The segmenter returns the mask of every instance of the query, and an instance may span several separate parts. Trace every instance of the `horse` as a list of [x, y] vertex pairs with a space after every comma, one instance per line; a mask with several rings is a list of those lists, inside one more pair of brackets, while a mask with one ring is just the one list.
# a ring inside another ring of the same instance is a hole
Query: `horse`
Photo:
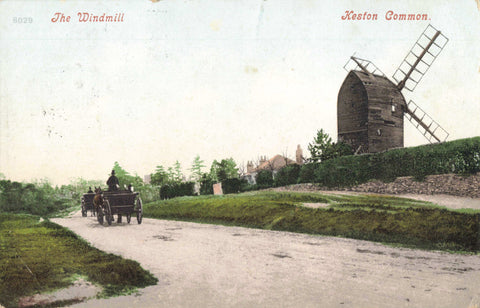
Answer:
[[98, 215], [99, 209], [99, 208], [103, 206], [103, 198], [102, 193], [103, 193], [100, 187], [95, 187], [95, 194], [96, 194], [93, 200], [94, 209], [93, 209]]

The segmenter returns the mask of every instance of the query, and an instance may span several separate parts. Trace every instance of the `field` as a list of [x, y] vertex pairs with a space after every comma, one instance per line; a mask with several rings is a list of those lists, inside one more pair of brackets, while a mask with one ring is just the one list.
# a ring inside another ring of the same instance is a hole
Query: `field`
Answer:
[[[331, 195], [316, 193], [271, 192], [257, 192], [232, 195], [216, 196], [184, 197], [150, 203], [145, 205], [145, 217], [211, 223], [296, 232], [353, 238], [426, 249], [472, 252], [479, 250], [479, 212], [471, 210], [450, 210], [430, 203], [408, 199], [374, 195], [355, 196], [351, 195]], [[320, 206], [316, 208], [304, 206], [304, 204]]]
[[[24, 296], [51, 291], [71, 285], [76, 277], [82, 277], [95, 284], [100, 285], [103, 289], [101, 296], [110, 296], [132, 291], [138, 288], [156, 284], [157, 279], [148, 272], [141, 268], [137, 262], [130, 260], [126, 260], [112, 254], [105, 253], [91, 246], [72, 232], [66, 229], [48, 221], [39, 222], [39, 217], [28, 215], [0, 214], [0, 304], [9, 307], [16, 307], [19, 299]], [[65, 302], [56, 304], [67, 305], [73, 302]]]

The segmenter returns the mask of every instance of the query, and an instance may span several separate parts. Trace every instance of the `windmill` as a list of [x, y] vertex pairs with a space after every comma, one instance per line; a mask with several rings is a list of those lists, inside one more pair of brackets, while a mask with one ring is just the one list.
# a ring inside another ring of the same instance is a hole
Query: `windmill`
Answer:
[[339, 91], [337, 105], [338, 139], [351, 145], [356, 153], [371, 153], [384, 151], [389, 149], [403, 147], [404, 143], [404, 117], [410, 121], [423, 135], [431, 143], [442, 142], [446, 140], [449, 134], [430, 116], [411, 100], [407, 103], [402, 93], [403, 88], [412, 92], [448, 42], [448, 38], [432, 26], [428, 25], [395, 72], [392, 81], [370, 61], [352, 56], [344, 67], [349, 72]]

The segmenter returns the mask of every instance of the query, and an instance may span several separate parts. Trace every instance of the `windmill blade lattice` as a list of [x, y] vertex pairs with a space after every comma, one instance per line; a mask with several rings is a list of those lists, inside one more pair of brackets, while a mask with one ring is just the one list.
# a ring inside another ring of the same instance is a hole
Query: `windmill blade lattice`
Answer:
[[405, 116], [424, 136], [430, 143], [440, 142], [444, 142], [448, 137], [449, 133], [444, 129], [424, 111], [416, 104], [411, 100], [406, 104]]
[[379, 68], [374, 65], [371, 61], [352, 56], [351, 56], [343, 68], [348, 72], [352, 70], [361, 71], [363, 71], [367, 73], [375, 75], [379, 75], [385, 77], [385, 75]]
[[398, 84], [399, 89], [405, 88], [412, 92], [448, 42], [448, 38], [446, 37], [439, 31], [429, 24], [424, 32], [420, 36], [400, 65], [392, 77]]

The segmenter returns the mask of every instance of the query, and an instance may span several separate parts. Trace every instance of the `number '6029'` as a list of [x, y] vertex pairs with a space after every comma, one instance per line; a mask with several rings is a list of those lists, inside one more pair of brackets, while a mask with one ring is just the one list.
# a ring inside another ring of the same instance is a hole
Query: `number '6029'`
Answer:
[[13, 17], [13, 23], [33, 23], [33, 18], [31, 17]]

